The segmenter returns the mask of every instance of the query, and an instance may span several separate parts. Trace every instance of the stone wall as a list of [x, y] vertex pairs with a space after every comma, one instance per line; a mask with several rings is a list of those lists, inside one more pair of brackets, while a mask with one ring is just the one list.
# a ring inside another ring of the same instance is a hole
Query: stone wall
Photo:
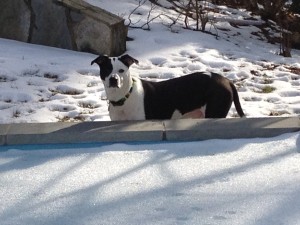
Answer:
[[91, 5], [82, 0], [0, 0], [0, 37], [31, 43], [81, 51], [83, 51], [114, 56], [120, 55], [125, 52], [126, 48], [127, 27], [124, 24], [123, 19], [97, 7]]

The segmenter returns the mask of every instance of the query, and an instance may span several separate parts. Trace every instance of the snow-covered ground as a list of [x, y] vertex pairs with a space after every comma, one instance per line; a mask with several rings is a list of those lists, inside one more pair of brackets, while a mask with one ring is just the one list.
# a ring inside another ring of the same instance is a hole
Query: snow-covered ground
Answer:
[[[137, 143], [97, 145], [51, 146], [12, 146], [0, 147], [0, 225], [37, 224], [81, 225], [118, 224], [128, 225], [149, 224], [201, 224], [300, 225], [299, 207], [300, 203], [300, 132], [267, 139], [212, 140], [199, 142], [175, 143]], [[151, 31], [129, 28], [129, 37], [134, 39], [127, 44], [127, 53], [139, 60], [141, 64], [132, 66], [132, 72], [143, 78], [157, 80], [173, 78], [196, 71], [206, 70], [221, 73], [234, 81], [238, 88], [242, 105], [248, 117], [263, 117], [273, 115], [300, 115], [300, 51], [292, 50], [292, 58], [278, 57], [279, 45], [268, 44], [256, 26], [233, 27], [227, 22], [217, 22], [219, 39], [211, 35], [184, 29], [179, 26], [168, 28], [169, 21], [163, 17], [151, 23]], [[99, 67], [90, 65], [95, 55], [0, 39], [0, 123], [109, 120], [103, 85], [99, 77]], [[119, 1], [101, 0], [88, 0], [126, 18], [135, 7], [136, 0]], [[131, 18], [140, 25], [146, 21], [150, 5], [145, 3]], [[227, 14], [242, 20], [249, 13], [224, 8]], [[229, 117], [236, 116], [235, 109], [231, 108]], [[169, 11], [167, 15], [172, 16], [174, 12]]]
[[73, 146], [69, 148], [62, 146], [42, 146], [8, 147], [0, 153], [0, 225], [54, 225], [110, 225], [114, 224], [131, 225], [157, 225], [192, 224], [199, 225], [218, 224], [277, 225], [300, 225], [300, 202], [300, 132], [266, 139], [228, 140], [213, 140], [198, 142], [176, 143], [120, 144]]
[[[218, 29], [218, 40], [212, 35], [183, 29], [183, 18], [179, 19], [176, 26], [169, 27], [170, 21], [167, 17], [162, 16], [150, 23], [151, 32], [140, 29], [129, 29], [129, 37], [134, 40], [127, 43], [127, 53], [139, 60], [139, 65], [132, 66], [132, 72], [143, 78], [157, 80], [173, 78], [197, 71], [212, 71], [220, 73], [233, 80], [238, 88], [243, 108], [248, 117], [279, 116], [300, 115], [300, 51], [296, 50], [292, 51], [293, 58], [285, 58], [278, 55], [279, 45], [268, 44], [259, 28], [252, 26], [232, 26], [227, 22], [216, 22], [213, 27], [209, 22], [206, 30], [216, 31], [214, 27]], [[27, 122], [85, 121], [109, 120], [104, 90], [99, 75], [99, 67], [89, 65], [96, 55], [22, 43], [9, 40], [0, 39], [0, 123]], [[133, 11], [137, 4], [136, 0], [118, 1], [108, 1], [89, 0], [88, 2], [98, 5], [123, 17], [128, 21], [128, 16]], [[132, 23], [139, 22], [135, 26], [142, 26], [147, 20], [150, 4], [146, 3], [139, 8], [129, 17]], [[228, 16], [239, 19], [250, 17], [248, 12], [235, 10], [221, 7], [223, 13], [214, 13], [215, 17]], [[171, 17], [177, 18], [175, 12], [157, 8], [151, 14], [154, 18], [158, 14], [167, 14]], [[228, 116], [233, 117], [237, 115], [233, 106]]]

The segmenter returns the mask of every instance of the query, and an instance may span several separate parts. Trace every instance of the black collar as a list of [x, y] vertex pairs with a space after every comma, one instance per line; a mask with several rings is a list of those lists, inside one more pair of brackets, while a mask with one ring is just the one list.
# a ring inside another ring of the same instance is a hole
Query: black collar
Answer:
[[129, 98], [133, 90], [134, 85], [136, 81], [133, 79], [132, 80], [133, 82], [131, 87], [129, 91], [125, 96], [126, 97], [124, 97], [117, 101], [108, 101], [114, 106], [120, 106], [124, 105], [125, 101]]

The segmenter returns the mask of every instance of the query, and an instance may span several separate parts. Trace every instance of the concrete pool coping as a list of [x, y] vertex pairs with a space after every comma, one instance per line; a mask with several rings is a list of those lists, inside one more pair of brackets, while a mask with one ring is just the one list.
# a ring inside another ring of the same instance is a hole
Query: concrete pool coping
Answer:
[[0, 146], [15, 145], [54, 144], [94, 143], [99, 142], [122, 142], [157, 141], [198, 141], [212, 139], [258, 138], [271, 137], [277, 136], [281, 134], [300, 131], [300, 117], [268, 117], [264, 118], [240, 118], [218, 119], [189, 119], [175, 120], [153, 121], [124, 121], [112, 122], [108, 121], [90, 122], [68, 122], [46, 123], [27, 123], [5, 124], [0, 124]]

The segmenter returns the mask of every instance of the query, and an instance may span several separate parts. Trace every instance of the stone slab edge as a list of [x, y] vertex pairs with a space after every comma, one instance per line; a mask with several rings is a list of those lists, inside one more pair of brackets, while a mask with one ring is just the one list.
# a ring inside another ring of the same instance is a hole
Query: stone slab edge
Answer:
[[55, 123], [33, 123], [11, 124], [0, 124], [0, 146], [15, 145], [52, 144], [92, 143], [103, 142], [131, 142], [148, 141], [152, 142], [163, 141], [195, 141], [213, 139], [257, 138], [277, 136], [281, 134], [300, 131], [300, 117], [273, 117], [269, 118], [243, 118], [221, 119], [177, 120], [155, 121], [137, 121], [103, 122], [84, 122], [78, 123], [74, 122], [66, 123], [61, 122]]
[[173, 121], [165, 121], [166, 137], [167, 141], [174, 141], [178, 140], [183, 141], [191, 141], [213, 139], [224, 139], [247, 138], [265, 138], [277, 136], [282, 134], [300, 131], [300, 117], [269, 117], [267, 118], [243, 118], [221, 119], [216, 119], [194, 120], [196, 121], [189, 120], [185, 121], [181, 120]]

